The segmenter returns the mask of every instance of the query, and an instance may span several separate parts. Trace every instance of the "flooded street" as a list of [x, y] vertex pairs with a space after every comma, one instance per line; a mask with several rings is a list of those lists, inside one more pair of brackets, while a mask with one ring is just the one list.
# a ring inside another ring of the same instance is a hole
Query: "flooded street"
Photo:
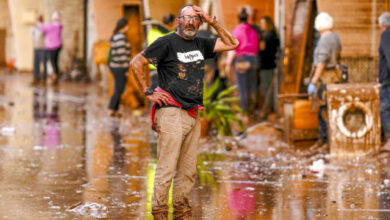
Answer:
[[[49, 219], [151, 219], [151, 198], [156, 160], [156, 138], [150, 127], [150, 115], [124, 110], [122, 118], [116, 119], [107, 117], [108, 94], [91, 84], [62, 83], [59, 87], [30, 86], [31, 76], [23, 74], [17, 75], [0, 75], [0, 219], [24, 220]], [[390, 159], [389, 155], [381, 154], [375, 157], [342, 159], [337, 160], [323, 154], [303, 157], [297, 150], [292, 150], [285, 144], [265, 136], [240, 139], [241, 146], [228, 151], [218, 141], [202, 140], [203, 144], [199, 147], [198, 168], [198, 177], [191, 197], [193, 206], [194, 219], [272, 219], [279, 220], [298, 219], [390, 219]]]

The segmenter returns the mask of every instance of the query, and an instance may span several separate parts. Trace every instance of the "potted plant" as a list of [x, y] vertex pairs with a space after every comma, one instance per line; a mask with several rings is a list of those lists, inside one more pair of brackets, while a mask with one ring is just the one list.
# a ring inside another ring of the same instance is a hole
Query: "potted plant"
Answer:
[[217, 94], [220, 84], [220, 80], [218, 79], [208, 88], [204, 83], [204, 90], [203, 103], [206, 110], [200, 113], [201, 117], [202, 136], [206, 136], [209, 132], [210, 128], [213, 128], [217, 130], [218, 135], [223, 136], [231, 136], [232, 132], [231, 123], [237, 123], [241, 131], [243, 131], [243, 127], [242, 122], [236, 115], [236, 113], [243, 113], [242, 109], [237, 105], [239, 98], [237, 97], [232, 97], [231, 94], [236, 90], [236, 86], [232, 86], [222, 91]]

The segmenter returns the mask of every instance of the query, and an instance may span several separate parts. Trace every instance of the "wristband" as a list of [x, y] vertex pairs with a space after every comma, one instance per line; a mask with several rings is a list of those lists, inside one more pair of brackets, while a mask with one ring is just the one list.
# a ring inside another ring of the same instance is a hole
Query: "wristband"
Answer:
[[146, 88], [148, 89], [144, 92], [144, 96], [148, 96], [153, 94], [154, 92], [154, 90], [150, 88]]

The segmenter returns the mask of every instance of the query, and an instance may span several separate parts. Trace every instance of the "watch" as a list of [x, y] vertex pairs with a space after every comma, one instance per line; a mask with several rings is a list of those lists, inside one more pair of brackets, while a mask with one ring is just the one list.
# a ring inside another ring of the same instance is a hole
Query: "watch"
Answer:
[[145, 96], [148, 96], [153, 94], [154, 92], [154, 90], [150, 88], [148, 88], [144, 93]]

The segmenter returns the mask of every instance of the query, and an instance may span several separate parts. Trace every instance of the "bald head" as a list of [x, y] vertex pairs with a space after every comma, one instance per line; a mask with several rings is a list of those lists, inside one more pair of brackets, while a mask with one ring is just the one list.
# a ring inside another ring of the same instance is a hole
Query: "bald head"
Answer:
[[190, 8], [193, 10], [192, 8], [193, 4], [188, 4], [184, 6], [179, 10], [177, 18], [178, 17], [180, 17], [181, 16], [183, 11]]

